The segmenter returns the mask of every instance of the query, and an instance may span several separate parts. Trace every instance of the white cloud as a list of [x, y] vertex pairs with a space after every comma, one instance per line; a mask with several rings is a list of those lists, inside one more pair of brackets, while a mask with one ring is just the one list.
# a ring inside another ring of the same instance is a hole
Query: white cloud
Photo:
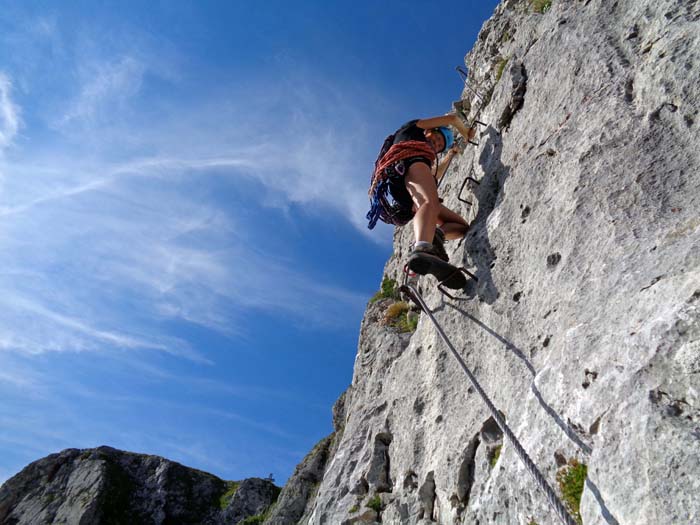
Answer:
[[348, 309], [360, 306], [366, 298], [362, 295], [330, 285], [318, 284], [315, 279], [290, 269], [273, 246], [251, 245], [247, 240], [251, 227], [216, 200], [199, 198], [195, 189], [213, 184], [223, 175], [210, 169], [250, 167], [248, 159], [220, 158], [204, 160], [153, 159], [84, 171], [77, 165], [56, 163], [52, 169], [33, 171], [23, 166], [6, 164], [9, 190], [0, 201], [5, 224], [0, 232], [0, 263], [5, 270], [0, 276], [0, 329], [5, 335], [0, 340], [0, 347], [28, 353], [63, 350], [98, 351], [106, 347], [165, 352], [196, 360], [206, 360], [181, 341], [165, 338], [150, 326], [159, 319], [183, 319], [232, 335], [246, 334], [240, 319], [249, 310], [273, 312], [319, 324], [342, 322]]
[[[15, 369], [11, 370], [8, 370], [7, 363], [3, 363], [3, 370], [0, 371], [0, 384], [10, 385], [15, 388], [30, 392], [35, 392], [40, 388], [40, 384], [26, 375], [27, 369], [22, 369], [21, 372]], [[0, 347], [1, 349], [4, 341], [0, 341]]]
[[20, 114], [19, 109], [13, 102], [11, 97], [12, 83], [6, 74], [0, 72], [0, 154], [5, 149], [12, 144], [14, 138], [19, 130], [20, 122]]
[[[43, 351], [100, 351], [106, 347], [117, 348], [124, 350], [150, 350], [171, 354], [206, 364], [211, 363], [183, 342], [172, 338], [147, 339], [138, 335], [101, 329], [82, 319], [56, 312], [35, 300], [13, 294], [12, 290], [4, 289], [0, 302], [6, 313], [0, 316], [0, 328], [7, 335], [0, 340], [0, 350], [17, 350], [27, 353], [39, 353]], [[12, 328], [22, 327], [18, 330]]]
[[89, 64], [82, 67], [81, 75], [83, 83], [76, 98], [68, 104], [68, 108], [58, 121], [61, 126], [69, 125], [74, 121], [92, 121], [106, 119], [113, 119], [124, 111], [128, 106], [129, 99], [137, 94], [141, 87], [143, 76], [146, 70], [145, 64], [133, 57], [124, 56], [109, 62], [101, 62]]

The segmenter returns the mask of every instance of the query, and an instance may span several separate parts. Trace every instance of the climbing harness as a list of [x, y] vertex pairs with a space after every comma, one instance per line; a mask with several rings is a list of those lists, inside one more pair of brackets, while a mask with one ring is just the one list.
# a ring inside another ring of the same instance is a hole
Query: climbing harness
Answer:
[[472, 385], [484, 401], [497, 424], [514, 448], [518, 456], [539, 487], [545, 494], [549, 503], [561, 521], [566, 525], [577, 525], [577, 523], [567, 510], [547, 481], [531, 459], [505, 421], [502, 415], [496, 408], [447, 336], [423, 298], [415, 286], [411, 284], [403, 284], [400, 288], [400, 292], [404, 294], [418, 306], [428, 317], [435, 327], [441, 338], [448, 347], [464, 372]]
[[419, 141], [406, 141], [396, 144], [390, 145], [393, 141], [394, 136], [390, 135], [385, 140], [379, 155], [376, 159], [368, 193], [370, 201], [370, 209], [366, 216], [370, 230], [376, 226], [377, 221], [381, 220], [386, 223], [400, 226], [408, 222], [411, 217], [403, 217], [401, 206], [391, 202], [389, 189], [390, 185], [389, 178], [392, 170], [400, 170], [404, 168], [397, 165], [400, 161], [414, 157], [424, 157], [431, 162], [435, 160], [436, 154], [432, 147], [426, 143]]

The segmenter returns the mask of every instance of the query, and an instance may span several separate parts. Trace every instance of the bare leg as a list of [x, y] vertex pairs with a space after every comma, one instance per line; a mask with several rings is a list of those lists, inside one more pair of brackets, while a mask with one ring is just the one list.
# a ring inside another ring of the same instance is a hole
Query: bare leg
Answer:
[[416, 211], [413, 221], [415, 240], [432, 243], [439, 214], [441, 205], [438, 198], [437, 187], [430, 169], [425, 163], [417, 162], [411, 165], [405, 177], [405, 181], [406, 187], [414, 202]]
[[463, 217], [445, 207], [444, 205], [440, 205], [438, 216], [437, 224], [440, 225], [445, 234], [445, 238], [450, 240], [463, 238], [468, 229], [468, 223]]

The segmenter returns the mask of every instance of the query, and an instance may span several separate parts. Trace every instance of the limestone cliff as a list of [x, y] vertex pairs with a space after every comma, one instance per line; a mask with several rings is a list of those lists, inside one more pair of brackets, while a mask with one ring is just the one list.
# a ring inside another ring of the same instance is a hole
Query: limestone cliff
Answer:
[[260, 523], [265, 512], [276, 499], [279, 489], [267, 479], [250, 478], [239, 482], [226, 482], [214, 476], [159, 457], [125, 452], [107, 447], [100, 447], [95, 449], [68, 449], [32, 463], [0, 487], [0, 524], [13, 525], [66, 524], [70, 525], [149, 524], [205, 524], [209, 525], [238, 524], [257, 516], [260, 520], [247, 523]]
[[[422, 290], [436, 316], [538, 467], [575, 512], [585, 524], [683, 524], [700, 522], [700, 217], [700, 125], [700, 3], [692, 0], [534, 0], [504, 0], [483, 27], [473, 50], [466, 56], [470, 88], [462, 92], [462, 107], [488, 125], [480, 130], [479, 143], [455, 160], [440, 191], [447, 205], [469, 217], [472, 226], [464, 241], [448, 243], [451, 260], [470, 269], [478, 278], [457, 301], [438, 294], [431, 276], [421, 279]], [[293, 478], [280, 499], [297, 503], [297, 512], [270, 523], [348, 524], [352, 523], [551, 524], [558, 520], [424, 315], [411, 336], [381, 322], [391, 298], [369, 304], [363, 321], [352, 383], [344, 399], [343, 419], [325, 447], [305, 485], [302, 467]], [[397, 230], [385, 275], [398, 281], [412, 234], [409, 227]], [[468, 182], [459, 196], [462, 183], [469, 175], [479, 183]]]

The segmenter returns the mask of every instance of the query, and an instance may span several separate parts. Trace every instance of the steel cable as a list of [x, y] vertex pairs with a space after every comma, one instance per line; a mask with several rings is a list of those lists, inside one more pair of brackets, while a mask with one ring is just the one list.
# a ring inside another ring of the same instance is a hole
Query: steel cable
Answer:
[[462, 358], [456, 350], [420, 294], [412, 284], [406, 284], [401, 287], [403, 292], [408, 294], [411, 298], [427, 315], [436, 328], [440, 336], [455, 357], [471, 383], [486, 404], [494, 419], [515, 449], [518, 456], [539, 487], [544, 491], [548, 501], [564, 525], [578, 525], [576, 521], [570, 514], [542, 474], [538, 469], [504, 420]]

